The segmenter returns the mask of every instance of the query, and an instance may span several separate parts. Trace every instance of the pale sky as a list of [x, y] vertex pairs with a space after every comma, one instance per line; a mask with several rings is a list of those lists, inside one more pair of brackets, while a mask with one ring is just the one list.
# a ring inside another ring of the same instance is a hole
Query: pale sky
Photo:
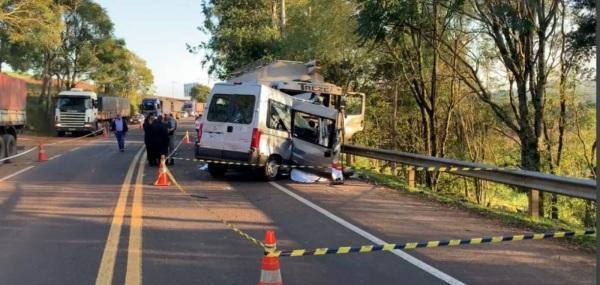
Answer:
[[190, 54], [186, 48], [186, 43], [196, 45], [209, 37], [195, 28], [202, 24], [203, 18], [201, 7], [202, 0], [180, 0], [160, 1], [138, 0], [95, 0], [107, 10], [115, 26], [115, 35], [120, 38], [124, 38], [128, 48], [146, 61], [148, 66], [153, 72], [157, 95], [183, 97], [183, 83], [197, 82], [207, 85], [214, 85], [214, 79], [209, 80], [207, 72], [201, 65], [202, 55]]

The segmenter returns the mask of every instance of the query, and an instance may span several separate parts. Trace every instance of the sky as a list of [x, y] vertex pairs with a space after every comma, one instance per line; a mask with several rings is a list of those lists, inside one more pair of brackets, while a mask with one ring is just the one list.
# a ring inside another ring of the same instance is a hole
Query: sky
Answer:
[[138, 0], [97, 0], [97, 2], [106, 9], [115, 26], [115, 36], [125, 39], [128, 48], [146, 61], [147, 65], [153, 72], [157, 96], [183, 97], [183, 84], [195, 82], [211, 86], [214, 84], [214, 79], [209, 79], [207, 72], [201, 65], [202, 54], [195, 55], [188, 52], [186, 48], [186, 42], [195, 46], [209, 37], [196, 29], [202, 24], [203, 18], [201, 7], [201, 0], [180, 0], [160, 1]]

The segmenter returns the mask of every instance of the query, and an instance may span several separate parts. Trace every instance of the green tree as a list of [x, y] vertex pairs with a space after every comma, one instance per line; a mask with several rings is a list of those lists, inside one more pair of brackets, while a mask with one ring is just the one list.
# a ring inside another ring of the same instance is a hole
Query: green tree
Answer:
[[211, 88], [207, 86], [201, 84], [197, 84], [192, 88], [190, 93], [191, 97], [191, 99], [196, 101], [199, 102], [206, 102], [207, 99], [211, 91]]
[[280, 46], [280, 34], [277, 26], [273, 24], [272, 11], [272, 1], [266, 0], [226, 0], [222, 1], [208, 0], [203, 2], [204, 25], [198, 29], [211, 35], [210, 39], [196, 47], [187, 47], [192, 53], [202, 49], [207, 51], [202, 64], [209, 66], [209, 73], [216, 75], [220, 78], [226, 78], [234, 71], [257, 60], [262, 59], [268, 60], [273, 58]]

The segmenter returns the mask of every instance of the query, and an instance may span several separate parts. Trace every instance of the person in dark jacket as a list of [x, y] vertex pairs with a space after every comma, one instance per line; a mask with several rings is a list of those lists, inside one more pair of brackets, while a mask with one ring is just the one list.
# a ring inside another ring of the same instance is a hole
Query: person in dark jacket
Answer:
[[143, 124], [144, 136], [144, 142], [146, 146], [147, 155], [147, 159], [149, 164], [149, 166], [157, 166], [157, 151], [155, 147], [151, 144], [152, 132], [151, 127], [153, 123], [156, 119], [153, 115], [149, 115], [145, 120]]
[[118, 143], [119, 151], [124, 152], [125, 148], [125, 136], [128, 131], [128, 128], [126, 120], [122, 118], [121, 114], [117, 114], [116, 118], [112, 120], [111, 125], [111, 131], [114, 133]]
[[162, 116], [159, 116], [158, 119], [153, 122], [150, 128], [150, 132], [151, 136], [150, 138], [150, 142], [157, 157], [157, 163], [160, 159], [160, 156], [164, 154], [165, 158], [168, 154], [168, 145], [169, 139], [168, 134], [168, 130], [163, 121]]

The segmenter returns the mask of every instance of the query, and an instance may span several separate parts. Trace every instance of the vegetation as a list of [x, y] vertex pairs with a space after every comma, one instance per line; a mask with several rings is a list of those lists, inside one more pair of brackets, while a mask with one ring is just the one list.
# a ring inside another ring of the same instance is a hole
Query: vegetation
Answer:
[[191, 89], [190, 96], [192, 100], [196, 100], [198, 102], [206, 102], [207, 99], [210, 94], [211, 89], [207, 86], [201, 84], [197, 84]]
[[[105, 9], [91, 0], [1, 0], [2, 8], [0, 14], [0, 68], [2, 63], [9, 64], [12, 70], [32, 75], [39, 80], [39, 87], [30, 90], [39, 95], [37, 103], [46, 107], [35, 109], [45, 117], [51, 117], [53, 98], [59, 91], [72, 88], [86, 82], [92, 82], [96, 92], [108, 95], [128, 97], [136, 107], [143, 96], [152, 92], [153, 78], [151, 70], [147, 68], [145, 62], [127, 48], [124, 40], [116, 38], [113, 33], [113, 24]], [[52, 122], [48, 119], [40, 118], [36, 121]]]
[[[595, 2], [586, 0], [491, 0], [422, 0], [386, 1], [364, 0], [285, 0], [285, 13], [281, 13], [282, 0], [204, 0], [204, 22], [200, 28], [211, 36], [209, 40], [189, 49], [193, 52], [202, 49], [206, 51], [205, 63], [214, 75], [225, 79], [235, 70], [257, 60], [269, 61], [275, 59], [302, 60], [319, 59], [326, 79], [347, 89], [368, 93], [366, 130], [355, 137], [353, 143], [376, 147], [493, 164], [576, 177], [596, 178], [595, 100], [585, 93], [595, 72], [589, 64], [594, 52]], [[499, 207], [509, 211], [527, 211], [554, 219], [584, 226], [594, 226], [596, 204], [570, 198], [544, 194], [538, 202], [535, 191], [507, 189], [519, 199], [504, 196], [501, 203], [490, 203], [489, 197], [507, 187], [449, 175], [421, 173], [418, 181], [438, 193], [452, 193], [485, 207]]]

